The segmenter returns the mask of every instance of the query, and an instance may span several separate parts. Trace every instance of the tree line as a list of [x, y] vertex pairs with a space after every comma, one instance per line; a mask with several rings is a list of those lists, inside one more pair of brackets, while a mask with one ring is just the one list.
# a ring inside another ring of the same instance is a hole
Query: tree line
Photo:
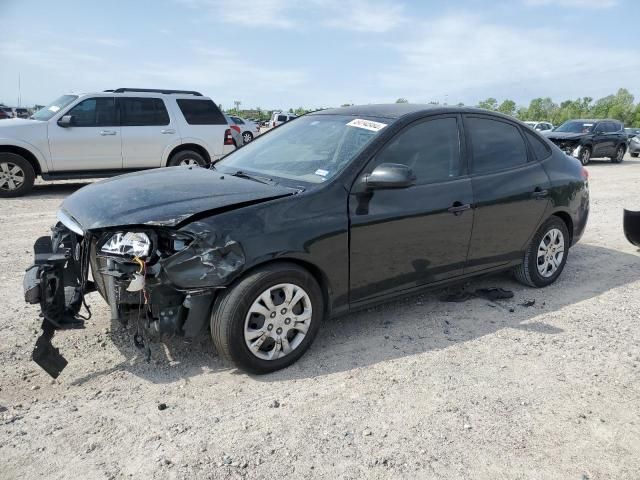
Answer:
[[[568, 99], [556, 104], [550, 97], [541, 97], [532, 99], [528, 106], [519, 106], [512, 99], [505, 99], [500, 102], [493, 96], [479, 102], [476, 106], [487, 110], [500, 112], [507, 115], [513, 116], [523, 121], [549, 121], [555, 125], [559, 125], [569, 119], [582, 118], [611, 118], [620, 120], [628, 127], [640, 127], [640, 103], [636, 104], [634, 97], [627, 89], [621, 88], [615, 93], [595, 100], [591, 97], [582, 97], [574, 100]], [[240, 102], [238, 101], [233, 109], [226, 110], [227, 112], [247, 118], [266, 120], [270, 118], [272, 110], [263, 110], [259, 107], [247, 110], [239, 110]], [[309, 109], [301, 106], [295, 109], [291, 108], [287, 112], [301, 115], [322, 109]], [[406, 98], [398, 98], [395, 103], [410, 103]], [[351, 106], [351, 103], [343, 103], [341, 107]], [[438, 102], [427, 102], [431, 104], [438, 104]], [[456, 106], [465, 106], [462, 102]]]
[[[555, 125], [559, 125], [570, 119], [583, 118], [610, 118], [620, 120], [628, 127], [640, 127], [640, 103], [635, 104], [633, 95], [626, 88], [620, 88], [616, 93], [595, 100], [591, 97], [582, 97], [575, 100], [565, 100], [558, 104], [548, 97], [541, 97], [532, 99], [528, 106], [518, 106], [512, 99], [505, 99], [500, 103], [495, 97], [490, 97], [478, 103], [476, 107], [492, 111], [495, 111], [518, 118], [523, 121], [549, 121]], [[396, 103], [406, 103], [407, 99], [399, 98]], [[461, 102], [458, 106], [464, 106]]]

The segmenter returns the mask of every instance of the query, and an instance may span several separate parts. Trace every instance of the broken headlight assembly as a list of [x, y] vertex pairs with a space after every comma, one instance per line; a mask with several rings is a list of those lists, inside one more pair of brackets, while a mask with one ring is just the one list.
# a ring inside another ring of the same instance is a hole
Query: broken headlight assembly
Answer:
[[104, 254], [132, 257], [145, 258], [149, 255], [152, 245], [150, 238], [146, 233], [140, 232], [117, 232], [107, 239], [100, 248], [100, 252]]

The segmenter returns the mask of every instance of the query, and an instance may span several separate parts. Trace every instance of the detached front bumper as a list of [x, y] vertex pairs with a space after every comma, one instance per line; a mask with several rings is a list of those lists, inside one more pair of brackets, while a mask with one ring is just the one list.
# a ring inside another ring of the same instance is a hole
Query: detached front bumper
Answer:
[[82, 237], [57, 227], [51, 237], [41, 237], [34, 243], [34, 264], [27, 269], [23, 282], [25, 302], [32, 304], [39, 304], [43, 332], [38, 339], [31, 358], [52, 377], [56, 379], [67, 364], [66, 360], [52, 344], [51, 341], [56, 330], [83, 328], [85, 318], [79, 315], [85, 293], [95, 290], [94, 283], [86, 280], [87, 267], [83, 268], [82, 261], [85, 255]]

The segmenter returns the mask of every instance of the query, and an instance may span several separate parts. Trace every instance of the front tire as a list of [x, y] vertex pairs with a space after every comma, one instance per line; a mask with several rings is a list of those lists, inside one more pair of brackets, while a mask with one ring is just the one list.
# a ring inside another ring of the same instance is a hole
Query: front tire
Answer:
[[241, 369], [251, 373], [265, 374], [287, 367], [299, 359], [310, 346], [318, 331], [324, 315], [323, 295], [317, 282], [309, 272], [294, 264], [282, 263], [262, 267], [252, 272], [223, 293], [214, 304], [211, 319], [211, 333], [214, 345], [220, 354]]
[[6, 198], [23, 196], [32, 190], [35, 180], [35, 172], [32, 165], [23, 157], [17, 154], [8, 153], [0, 153], [0, 198]]
[[615, 156], [611, 157], [612, 164], [613, 163], [621, 163], [623, 160], [625, 152], [625, 148], [623, 145], [619, 145], [616, 150]]
[[583, 166], [585, 166], [589, 164], [591, 156], [591, 149], [588, 147], [583, 147], [581, 151], [580, 152], [579, 159]]
[[167, 166], [198, 166], [202, 167], [206, 165], [206, 161], [204, 157], [199, 153], [195, 151], [191, 150], [184, 150], [176, 153], [171, 157], [167, 163]]
[[555, 282], [563, 270], [566, 263], [570, 244], [570, 235], [566, 225], [559, 217], [552, 216], [544, 223], [536, 233], [527, 248], [522, 264], [514, 269], [515, 278], [523, 284], [533, 287], [545, 287]]

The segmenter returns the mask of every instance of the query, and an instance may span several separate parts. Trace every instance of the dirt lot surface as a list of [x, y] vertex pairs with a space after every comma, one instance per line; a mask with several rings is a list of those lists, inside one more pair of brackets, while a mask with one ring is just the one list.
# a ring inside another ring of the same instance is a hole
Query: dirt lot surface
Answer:
[[[429, 292], [325, 323], [311, 350], [294, 367], [261, 378], [237, 372], [219, 359], [206, 335], [191, 344], [179, 339], [153, 349], [152, 362], [147, 364], [120, 327], [110, 324], [107, 307], [95, 293], [89, 296], [95, 314], [85, 330], [59, 333], [54, 340], [70, 363], [59, 379], [54, 382], [29, 359], [39, 328], [36, 307], [23, 304], [21, 275], [31, 260], [32, 242], [48, 232], [59, 203], [81, 184], [40, 185], [30, 197], [3, 201], [0, 219], [0, 290], [4, 299], [0, 313], [0, 475], [1, 479], [115, 478], [162, 479], [167, 478], [482, 479], [640, 479], [640, 254], [622, 235], [622, 206], [640, 208], [640, 160], [626, 158], [624, 164], [596, 163], [591, 165], [592, 212], [585, 237], [570, 253], [567, 267], [555, 286], [539, 290], [522, 287], [505, 274], [472, 282], [468, 287], [499, 286], [515, 290], [514, 299], [493, 303], [476, 298], [460, 304], [439, 301], [440, 292]], [[536, 300], [531, 307], [521, 305], [528, 300]]]

